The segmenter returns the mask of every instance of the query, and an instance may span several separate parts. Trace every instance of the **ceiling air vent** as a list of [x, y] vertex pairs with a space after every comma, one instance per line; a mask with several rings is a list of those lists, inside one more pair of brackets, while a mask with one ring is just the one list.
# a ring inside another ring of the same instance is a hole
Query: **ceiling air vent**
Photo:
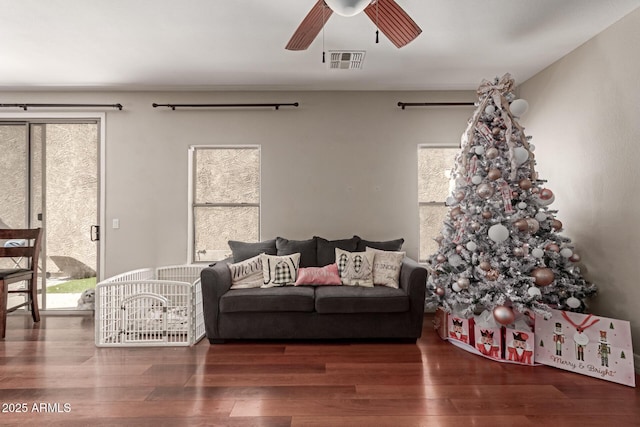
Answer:
[[365, 55], [365, 51], [329, 51], [330, 55], [329, 68], [332, 69], [340, 69], [345, 70], [358, 69], [362, 69], [362, 66]]

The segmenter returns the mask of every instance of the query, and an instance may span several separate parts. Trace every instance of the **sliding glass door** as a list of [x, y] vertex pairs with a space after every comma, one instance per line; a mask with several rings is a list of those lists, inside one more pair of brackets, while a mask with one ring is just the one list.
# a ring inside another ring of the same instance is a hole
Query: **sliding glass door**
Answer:
[[62, 122], [38, 120], [18, 123], [0, 122], [0, 227], [18, 228], [23, 227], [40, 227], [44, 229], [39, 286], [39, 294], [42, 309], [77, 309], [79, 296], [84, 290], [95, 286], [98, 267], [98, 212], [99, 196], [98, 173], [99, 121]]

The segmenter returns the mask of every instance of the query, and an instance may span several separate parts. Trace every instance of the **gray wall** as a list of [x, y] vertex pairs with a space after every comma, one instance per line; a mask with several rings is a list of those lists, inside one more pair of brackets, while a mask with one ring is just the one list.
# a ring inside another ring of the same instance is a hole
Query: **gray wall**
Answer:
[[[187, 150], [190, 145], [260, 144], [262, 148], [262, 239], [280, 236], [302, 240], [317, 235], [329, 238], [349, 237], [356, 234], [371, 240], [404, 237], [406, 250], [411, 257], [418, 258], [417, 149], [418, 144], [449, 144], [457, 146], [473, 107], [450, 107], [399, 109], [396, 102], [453, 101], [476, 101], [473, 92], [91, 92], [7, 93], [12, 102], [122, 102], [124, 111], [107, 111], [106, 142], [106, 250], [105, 275], [109, 276], [129, 269], [186, 262], [187, 253]], [[175, 111], [151, 108], [151, 103], [176, 103], [291, 102], [300, 102], [300, 107], [278, 110], [223, 110]], [[110, 229], [112, 218], [120, 218], [120, 229]]]
[[571, 238], [582, 257], [586, 278], [599, 285], [599, 294], [592, 302], [592, 313], [631, 321], [637, 368], [640, 345], [640, 287], [636, 284], [640, 273], [638, 258], [640, 251], [640, 198], [638, 194], [640, 147], [640, 59], [638, 51], [640, 44], [640, 9], [626, 17], [520, 86], [520, 95], [529, 101], [530, 110], [521, 120], [537, 147], [536, 154], [540, 176], [549, 180], [548, 185], [556, 194], [556, 202], [551, 206], [559, 210], [558, 218], [564, 223], [566, 235]]

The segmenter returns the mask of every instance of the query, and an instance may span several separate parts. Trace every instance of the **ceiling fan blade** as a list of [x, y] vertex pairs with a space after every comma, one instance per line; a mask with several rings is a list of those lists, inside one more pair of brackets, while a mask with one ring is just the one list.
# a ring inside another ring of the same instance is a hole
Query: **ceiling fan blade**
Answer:
[[396, 47], [401, 48], [416, 38], [422, 31], [420, 28], [404, 10], [393, 0], [379, 0], [366, 7], [365, 12], [367, 15], [379, 29]]
[[286, 46], [286, 50], [306, 50], [314, 40], [328, 19], [332, 15], [333, 11], [325, 5], [324, 0], [318, 0], [317, 2], [301, 23]]

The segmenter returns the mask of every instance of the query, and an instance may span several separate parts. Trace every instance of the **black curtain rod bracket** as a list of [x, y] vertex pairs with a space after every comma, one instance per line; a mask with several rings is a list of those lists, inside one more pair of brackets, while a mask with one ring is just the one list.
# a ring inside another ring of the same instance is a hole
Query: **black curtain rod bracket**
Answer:
[[282, 107], [289, 106], [294, 107], [298, 107], [300, 103], [296, 102], [294, 103], [270, 103], [248, 104], [162, 104], [154, 103], [152, 104], [153, 108], [161, 107], [165, 107], [169, 108], [174, 111], [178, 108], [273, 108], [278, 111]]
[[456, 106], [475, 106], [475, 103], [471, 102], [427, 102], [417, 103], [399, 102], [396, 104], [404, 110], [406, 106], [407, 107], [435, 107]]
[[0, 108], [21, 108], [26, 111], [30, 108], [93, 108], [97, 107], [104, 108], [102, 107], [115, 108], [119, 110], [124, 109], [121, 103], [113, 104], [57, 104], [35, 103], [14, 103], [12, 104], [0, 104]]

